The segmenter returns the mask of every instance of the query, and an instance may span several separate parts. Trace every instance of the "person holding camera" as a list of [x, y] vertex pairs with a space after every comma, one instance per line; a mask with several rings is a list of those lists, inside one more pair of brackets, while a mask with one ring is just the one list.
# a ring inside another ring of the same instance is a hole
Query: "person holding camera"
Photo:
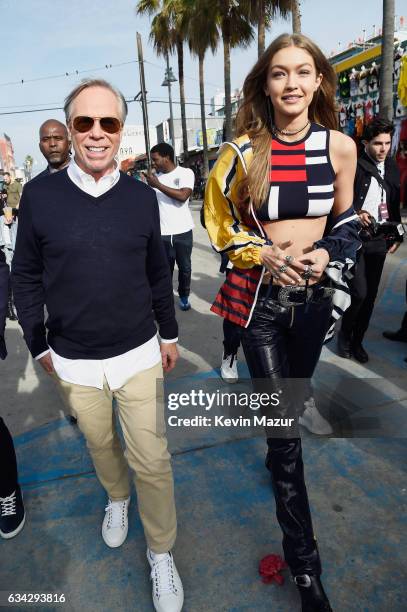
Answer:
[[354, 271], [354, 276], [350, 282], [351, 306], [343, 315], [341, 328], [338, 338], [338, 352], [341, 357], [348, 358], [352, 356], [360, 363], [367, 363], [369, 356], [361, 344], [369, 325], [387, 253], [394, 253], [402, 242], [404, 230], [401, 223], [400, 210], [400, 174], [395, 160], [389, 156], [394, 128], [390, 121], [377, 117], [364, 129], [363, 140], [364, 150], [358, 161], [354, 185], [354, 207], [358, 214], [362, 228], [360, 234], [362, 244]]

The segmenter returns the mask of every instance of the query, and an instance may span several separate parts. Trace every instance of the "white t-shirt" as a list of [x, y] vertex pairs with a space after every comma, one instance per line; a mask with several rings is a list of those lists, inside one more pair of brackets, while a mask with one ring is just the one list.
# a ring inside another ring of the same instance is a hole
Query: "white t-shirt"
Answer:
[[[174, 199], [169, 197], [157, 189], [155, 189], [159, 206], [161, 233], [163, 235], [173, 235], [183, 233], [192, 229], [194, 225], [191, 213], [189, 209], [189, 198], [183, 203]], [[178, 166], [169, 173], [158, 173], [156, 178], [164, 185], [176, 189], [188, 188], [193, 190], [195, 178], [193, 171], [191, 169]]]

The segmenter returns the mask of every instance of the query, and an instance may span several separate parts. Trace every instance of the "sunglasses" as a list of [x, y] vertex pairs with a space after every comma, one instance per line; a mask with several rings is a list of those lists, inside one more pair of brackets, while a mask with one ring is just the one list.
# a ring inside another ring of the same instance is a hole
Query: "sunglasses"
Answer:
[[122, 126], [122, 122], [118, 119], [114, 117], [100, 117], [102, 118], [95, 117], [95, 118], [87, 116], [77, 116], [72, 120], [72, 124], [75, 130], [80, 133], [85, 133], [89, 131], [93, 128], [95, 121], [98, 120], [101, 128], [104, 132], [111, 134], [117, 133], [121, 130]]

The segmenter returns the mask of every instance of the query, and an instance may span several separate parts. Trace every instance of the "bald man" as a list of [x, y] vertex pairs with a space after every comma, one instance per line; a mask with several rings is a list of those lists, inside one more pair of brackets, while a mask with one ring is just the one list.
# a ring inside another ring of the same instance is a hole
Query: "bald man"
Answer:
[[48, 167], [35, 178], [48, 175], [63, 169], [69, 164], [70, 158], [70, 149], [71, 145], [66, 126], [58, 120], [51, 119], [44, 122], [41, 126], [39, 132], [39, 139], [40, 137], [39, 147], [41, 151], [48, 163]]

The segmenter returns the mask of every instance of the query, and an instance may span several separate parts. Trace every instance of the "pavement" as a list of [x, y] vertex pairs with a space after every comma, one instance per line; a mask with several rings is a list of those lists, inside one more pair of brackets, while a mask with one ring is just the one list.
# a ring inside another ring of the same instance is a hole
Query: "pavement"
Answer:
[[[407, 245], [403, 245], [396, 254], [387, 258], [375, 312], [364, 344], [371, 357], [366, 366], [336, 356], [334, 341], [324, 348], [312, 383], [320, 411], [331, 420], [335, 431], [333, 437], [319, 437], [303, 432], [305, 470], [314, 523], [324, 570], [323, 580], [335, 612], [400, 612], [405, 610], [406, 552], [406, 477], [407, 345], [382, 339], [382, 329], [398, 329], [405, 308], [404, 285], [407, 272]], [[0, 609], [5, 609], [4, 592], [20, 592], [65, 594], [66, 602], [44, 606], [18, 605], [15, 609], [67, 610], [97, 612], [124, 611], [149, 612], [152, 607], [143, 533], [133, 491], [128, 538], [120, 549], [109, 549], [103, 542], [100, 533], [106, 499], [93, 470], [81, 433], [69, 423], [53, 382], [29, 356], [17, 323], [7, 323], [6, 337], [10, 357], [1, 364], [0, 411], [14, 437], [27, 515], [25, 529], [14, 539], [0, 541]], [[300, 610], [298, 594], [288, 575], [282, 587], [262, 583], [258, 573], [259, 559], [270, 553], [282, 554], [281, 533], [275, 518], [275, 509], [268, 472], [264, 469], [265, 441], [260, 431], [236, 434], [229, 429], [195, 431], [168, 427], [168, 435], [173, 461], [179, 530], [174, 556], [185, 587], [185, 612], [288, 612]], [[195, 220], [191, 311], [177, 313], [180, 329], [180, 359], [175, 371], [168, 378], [169, 387], [199, 388], [209, 384], [220, 390], [228, 389], [218, 376], [222, 349], [222, 321], [209, 311], [209, 305], [222, 281], [218, 261], [199, 222], [199, 202], [192, 203]], [[238, 369], [242, 379], [249, 377], [241, 350]]]

